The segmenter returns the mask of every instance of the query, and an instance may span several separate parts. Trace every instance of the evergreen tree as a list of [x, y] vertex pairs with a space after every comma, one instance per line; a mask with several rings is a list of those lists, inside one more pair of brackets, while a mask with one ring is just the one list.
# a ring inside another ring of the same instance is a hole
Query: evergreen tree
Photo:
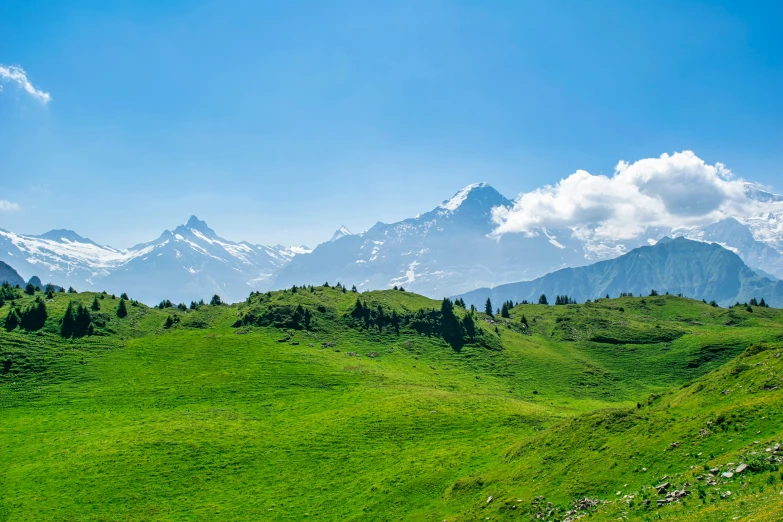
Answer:
[[75, 320], [73, 306], [73, 302], [69, 301], [64, 314], [61, 320], [60, 325], [60, 332], [61, 336], [65, 338], [69, 338], [73, 336], [75, 325]]
[[168, 315], [164, 325], [165, 328], [171, 328], [174, 324], [174, 320], [172, 316], [170, 315]]
[[649, 295], [650, 296], [652, 297], [657, 296], [659, 295], [657, 291], [654, 289], [652, 289]]
[[525, 326], [527, 329], [528, 325], [528, 322], [524, 314], [521, 319], [521, 324]]
[[79, 303], [74, 316], [74, 322], [73, 337], [81, 337], [92, 334], [92, 330], [91, 315], [88, 308]]
[[485, 303], [485, 313], [491, 317], [494, 317], [492, 304], [491, 299], [488, 297]]
[[91, 310], [95, 311], [99, 311], [100, 309], [100, 304], [97, 297], [95, 297], [91, 305]]
[[449, 298], [444, 298], [441, 304], [441, 333], [444, 340], [452, 346], [455, 347], [461, 344], [462, 340], [462, 328], [459, 320], [454, 313], [453, 303]]
[[765, 298], [761, 298], [760, 303], [759, 301], [759, 306], [762, 307], [767, 308], [769, 307], [766, 303], [764, 299]]
[[7, 331], [11, 331], [18, 327], [21, 321], [19, 314], [14, 306], [11, 306], [5, 320], [4, 326]]
[[38, 296], [33, 304], [22, 313], [20, 317], [20, 325], [24, 330], [33, 331], [41, 329], [43, 327], [48, 316], [45, 304], [42, 298]]
[[78, 293], [73, 287], [69, 287], [68, 292], [69, 293]]
[[502, 318], [509, 318], [510, 316], [507, 302], [504, 302], [501, 309], [501, 313], [500, 314]]
[[128, 314], [127, 308], [126, 305], [126, 301], [125, 299], [121, 299], [117, 310], [117, 316], [120, 318], [125, 318]]
[[30, 296], [34, 295], [36, 290], [35, 291], [35, 286], [30, 283], [28, 283], [25, 287], [25, 294], [29, 295]]
[[475, 323], [473, 317], [473, 313], [467, 313], [462, 322], [462, 326], [465, 332], [465, 335], [471, 340], [475, 339], [476, 334], [476, 330]]
[[351, 290], [353, 293], [357, 293], [358, 291], [356, 286], [354, 284], [351, 289]]
[[755, 298], [751, 298], [749, 304], [751, 306], [758, 306], [758, 302], [756, 298], [754, 297]]
[[546, 295], [542, 293], [540, 297], [539, 296], [538, 304], [544, 305], [548, 305], [548, 301]]
[[124, 292], [120, 295], [120, 299], [129, 300], [128, 294]]
[[222, 303], [222, 301], [219, 295], [215, 294], [212, 298], [210, 302], [210, 305], [214, 306], [221, 305]]

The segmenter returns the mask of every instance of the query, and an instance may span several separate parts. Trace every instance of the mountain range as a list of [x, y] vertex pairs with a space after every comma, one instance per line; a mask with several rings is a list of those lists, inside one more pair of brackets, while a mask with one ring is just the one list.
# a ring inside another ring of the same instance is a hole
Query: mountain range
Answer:
[[760, 275], [749, 268], [737, 254], [717, 244], [690, 240], [682, 237], [672, 239], [667, 237], [652, 246], [640, 247], [617, 258], [582, 267], [562, 269], [531, 281], [508, 284], [471, 291], [460, 296], [467, 304], [482, 308], [487, 298], [498, 304], [507, 301], [536, 303], [543, 293], [552, 301], [559, 295], [568, 296], [578, 302], [609, 296], [616, 297], [621, 294], [648, 295], [654, 290], [660, 293], [680, 294], [724, 306], [763, 298], [770, 306], [783, 307], [783, 282]]
[[[150, 304], [166, 299], [184, 303], [217, 294], [228, 302], [243, 300], [250, 291], [338, 281], [365, 290], [399, 286], [436, 298], [522, 281], [530, 281], [560, 269], [578, 267], [617, 257], [670, 236], [719, 245], [737, 254], [755, 273], [772, 279], [783, 278], [783, 212], [725, 219], [703, 226], [684, 229], [651, 228], [637, 238], [623, 241], [586, 239], [570, 229], [536, 229], [527, 234], [506, 234], [498, 238], [491, 235], [497, 224], [492, 219], [493, 208], [513, 205], [512, 201], [484, 182], [465, 187], [433, 209], [416, 216], [389, 224], [379, 222], [363, 233], [353, 233], [342, 225], [331, 238], [312, 249], [304, 247], [267, 246], [224, 239], [195, 216], [172, 231], [166, 230], [157, 239], [125, 249], [101, 245], [70, 230], [53, 230], [41, 235], [22, 235], [0, 229], [0, 259], [15, 269], [25, 280], [37, 275], [44, 281], [86, 290], [106, 290], [113, 293], [133, 291], [135, 298]], [[756, 202], [783, 202], [783, 197], [765, 191], [748, 182], [745, 187], [747, 197]]]
[[26, 278], [36, 275], [45, 281], [84, 290], [106, 290], [112, 293], [132, 292], [134, 298], [150, 304], [166, 299], [185, 302], [218, 294], [228, 301], [243, 300], [251, 290], [270, 287], [273, 276], [279, 268], [288, 263], [295, 254], [309, 252], [306, 248], [256, 245], [246, 242], [237, 243], [221, 238], [204, 222], [193, 216], [185, 224], [163, 232], [157, 239], [122, 250], [98, 244], [69, 230], [54, 230], [41, 235], [19, 235], [0, 229], [0, 258], [13, 267]]

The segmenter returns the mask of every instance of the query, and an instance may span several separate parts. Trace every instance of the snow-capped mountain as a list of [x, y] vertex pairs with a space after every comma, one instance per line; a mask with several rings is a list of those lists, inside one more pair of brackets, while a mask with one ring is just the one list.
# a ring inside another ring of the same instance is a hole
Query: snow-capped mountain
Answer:
[[0, 230], [0, 261], [6, 262], [27, 280], [34, 275], [47, 282], [78, 288], [130, 293], [133, 297], [152, 304], [164, 299], [187, 302], [217, 293], [228, 301], [243, 300], [250, 291], [336, 281], [363, 289], [383, 289], [397, 285], [433, 297], [461, 294], [478, 288], [534, 279], [564, 267], [577, 267], [617, 257], [639, 247], [653, 245], [666, 235], [716, 243], [738, 254], [751, 269], [783, 279], [783, 198], [749, 183], [744, 186], [750, 202], [762, 211], [687, 229], [650, 228], [632, 240], [597, 240], [583, 229], [537, 229], [528, 234], [518, 233], [493, 237], [492, 209], [513, 203], [486, 183], [469, 185], [429, 212], [393, 224], [378, 223], [364, 233], [353, 233], [343, 225], [313, 251], [305, 247], [266, 246], [223, 239], [196, 217], [153, 241], [124, 250], [102, 245], [68, 230], [54, 230], [38, 236], [17, 234]]
[[[575, 229], [550, 230], [542, 228], [530, 234], [506, 234], [496, 239], [490, 235], [497, 225], [492, 220], [492, 208], [512, 205], [511, 201], [485, 183], [468, 185], [430, 212], [393, 224], [378, 223], [366, 232], [355, 235], [342, 226], [328, 242], [321, 244], [309, 256], [300, 256], [281, 269], [273, 285], [278, 288], [299, 284], [315, 284], [338, 281], [364, 289], [388, 288], [397, 285], [433, 297], [459, 294], [477, 288], [533, 279], [561, 268], [583, 266], [597, 261], [615, 258], [637, 248], [650, 245], [667, 236], [680, 236], [699, 241], [716, 243], [738, 254], [750, 267], [783, 278], [783, 212], [760, 214], [751, 218], [729, 218], [709, 225], [687, 229], [651, 228], [639, 237], [628, 240], [598, 240]], [[783, 202], [783, 197], [771, 194], [748, 182], [745, 192], [752, 201], [762, 203]]]
[[71, 231], [57, 230], [38, 236], [26, 236], [0, 230], [0, 259], [12, 266], [24, 277], [38, 276], [43, 280], [84, 290], [106, 290], [113, 293], [128, 292], [133, 297], [147, 303], [155, 303], [163, 299], [182, 302], [209, 297], [217, 292], [226, 301], [243, 300], [251, 290], [264, 290], [270, 288], [272, 275], [296, 255], [310, 252], [306, 247], [292, 247], [256, 245], [245, 242], [236, 243], [219, 237], [206, 223], [193, 216], [184, 224], [171, 231], [167, 230], [156, 240], [123, 250], [102, 246]]
[[558, 236], [548, 232], [532, 238], [515, 235], [496, 239], [488, 237], [495, 227], [491, 214], [492, 208], [502, 205], [510, 205], [511, 201], [484, 182], [466, 187], [434, 209], [417, 217], [391, 224], [378, 223], [362, 234], [352, 234], [343, 227], [329, 241], [318, 246], [310, 255], [297, 257], [282, 269], [275, 279], [275, 287], [339, 281], [363, 289], [387, 288], [397, 285], [429, 296], [443, 296], [480, 287], [533, 278], [555, 269], [585, 263], [581, 251], [566, 247], [558, 241]]

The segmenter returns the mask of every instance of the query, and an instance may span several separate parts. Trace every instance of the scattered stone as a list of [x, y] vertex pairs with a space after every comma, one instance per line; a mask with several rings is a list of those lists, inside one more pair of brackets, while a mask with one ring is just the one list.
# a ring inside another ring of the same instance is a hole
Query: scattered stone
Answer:
[[493, 496], [489, 496], [486, 502], [488, 504], [493, 501]]
[[670, 482], [666, 482], [655, 487], [655, 490], [656, 488], [658, 494], [662, 494], [666, 493], [666, 492], [670, 486]]
[[724, 478], [731, 478], [733, 477], [733, 473], [728, 471], [723, 473], [720, 475]]
[[721, 498], [729, 498], [727, 497], [731, 496], [731, 491], [725, 491], [727, 492], [723, 493], [720, 494]]
[[710, 474], [715, 475], [720, 472], [719, 468], [713, 468], [709, 470]]
[[374, 352], [371, 352], [366, 355], [371, 358], [375, 358], [378, 357], [378, 353]]
[[705, 437], [709, 435], [710, 434], [709, 430], [705, 429], [701, 429], [699, 432], [699, 434], [701, 437]]
[[668, 448], [669, 450], [674, 449], [678, 447], [679, 447], [680, 444], [679, 441], [674, 441], [676, 442], [672, 442]]
[[735, 472], [737, 473], [741, 473], [747, 469], [747, 464], [743, 463], [742, 463], [736, 468]]

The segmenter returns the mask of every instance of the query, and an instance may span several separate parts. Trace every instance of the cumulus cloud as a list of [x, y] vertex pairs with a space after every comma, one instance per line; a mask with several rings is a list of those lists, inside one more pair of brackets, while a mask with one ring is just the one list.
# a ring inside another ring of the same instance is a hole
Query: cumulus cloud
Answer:
[[21, 207], [16, 203], [5, 200], [0, 200], [0, 212], [11, 212], [18, 211]]
[[[49, 93], [36, 88], [28, 79], [25, 71], [20, 66], [5, 66], [0, 63], [0, 80], [7, 82], [11, 82], [15, 83], [21, 88], [33, 97], [44, 103], [47, 103], [52, 99]], [[2, 90], [2, 86], [0, 84], [0, 90]]]
[[511, 208], [499, 207], [493, 210], [493, 218], [496, 224], [495, 235], [518, 232], [535, 235], [538, 229], [567, 227], [573, 230], [575, 235], [583, 238], [624, 240], [637, 237], [645, 230], [651, 227], [673, 228], [694, 226], [719, 220], [728, 216], [744, 216], [760, 212], [762, 203], [747, 197], [748, 182], [738, 179], [721, 163], [709, 165], [690, 150], [629, 163], [624, 161], [618, 163], [612, 176], [594, 175], [581, 169], [553, 186], [547, 186], [518, 196]]

